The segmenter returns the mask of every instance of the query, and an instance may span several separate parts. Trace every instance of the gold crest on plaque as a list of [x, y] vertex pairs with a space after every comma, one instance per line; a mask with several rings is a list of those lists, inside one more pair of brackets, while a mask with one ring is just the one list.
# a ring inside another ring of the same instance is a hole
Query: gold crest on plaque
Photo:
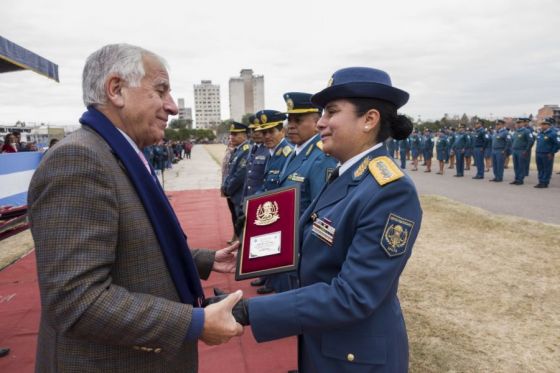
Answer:
[[288, 110], [293, 110], [294, 106], [294, 103], [292, 99], [290, 98], [289, 97], [286, 101], [287, 106]]
[[256, 216], [257, 219], [254, 222], [255, 225], [262, 226], [271, 224], [275, 222], [280, 219], [279, 210], [277, 202], [268, 201], [263, 204], [260, 204], [257, 209]]

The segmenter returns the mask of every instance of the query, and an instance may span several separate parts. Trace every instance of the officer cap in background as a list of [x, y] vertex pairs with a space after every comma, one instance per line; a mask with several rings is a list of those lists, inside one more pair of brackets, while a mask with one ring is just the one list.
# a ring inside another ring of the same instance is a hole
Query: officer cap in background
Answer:
[[248, 129], [247, 125], [235, 121], [231, 123], [229, 130], [230, 133], [237, 133], [242, 132], [246, 133]]
[[256, 131], [260, 131], [272, 128], [278, 125], [283, 123], [287, 118], [286, 114], [275, 110], [262, 110], [255, 113], [257, 127], [255, 129]]
[[351, 67], [338, 70], [332, 76], [326, 88], [312, 96], [311, 100], [313, 104], [323, 107], [331, 101], [344, 98], [368, 98], [384, 100], [394, 104], [397, 109], [403, 106], [408, 101], [409, 97], [408, 93], [392, 86], [390, 76], [384, 71], [372, 68], [364, 67]]
[[308, 113], [319, 112], [320, 110], [317, 106], [313, 105], [311, 101], [311, 94], [307, 93], [297, 92], [289, 92], [282, 95], [285, 101], [287, 106], [286, 114], [303, 114]]

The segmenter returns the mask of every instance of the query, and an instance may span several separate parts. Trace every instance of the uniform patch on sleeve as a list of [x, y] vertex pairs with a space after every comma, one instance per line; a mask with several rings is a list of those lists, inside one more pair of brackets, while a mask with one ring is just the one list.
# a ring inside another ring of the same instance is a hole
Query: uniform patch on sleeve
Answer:
[[388, 256], [393, 257], [399, 256], [405, 253], [407, 249], [407, 246], [410, 235], [414, 226], [414, 222], [403, 218], [391, 213], [389, 216], [384, 229], [381, 241], [381, 245]]
[[405, 175], [399, 168], [389, 157], [385, 156], [381, 156], [373, 159], [369, 164], [369, 169], [371, 173], [377, 182], [382, 186], [389, 183], [399, 179]]

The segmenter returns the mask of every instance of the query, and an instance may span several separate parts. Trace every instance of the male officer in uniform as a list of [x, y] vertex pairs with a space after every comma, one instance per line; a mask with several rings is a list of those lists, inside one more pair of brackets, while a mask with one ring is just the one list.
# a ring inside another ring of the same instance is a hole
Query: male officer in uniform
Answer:
[[456, 162], [456, 172], [455, 177], [464, 177], [464, 159], [465, 149], [468, 144], [467, 136], [465, 132], [465, 128], [463, 126], [459, 126], [459, 131], [456, 135], [452, 148], [455, 156]]
[[525, 176], [529, 175], [530, 166], [532, 154], [532, 149], [535, 143], [536, 139], [534, 132], [535, 132], [533, 127], [531, 126], [530, 121], [532, 121], [528, 118], [523, 118], [524, 122], [524, 125], [527, 130], [529, 134], [530, 140], [530, 144], [528, 154], [527, 161], [525, 165]]
[[505, 123], [503, 120], [497, 120], [494, 134], [492, 140], [492, 167], [494, 178], [489, 181], [496, 182], [503, 182], [503, 177], [505, 158], [506, 149], [508, 145], [509, 139], [509, 131], [504, 127]]
[[247, 125], [236, 122], [232, 122], [230, 129], [230, 134], [229, 139], [234, 148], [228, 164], [228, 173], [221, 187], [223, 195], [227, 197], [228, 201], [228, 205], [233, 212], [232, 217], [234, 229], [236, 237], [239, 237], [241, 233], [239, 227], [236, 223], [242, 213], [241, 206], [243, 191], [243, 187], [247, 170], [246, 166], [250, 148], [247, 138]]
[[406, 165], [407, 155], [410, 151], [410, 139], [408, 138], [406, 139], [398, 140], [398, 144], [400, 161], [401, 167], [402, 169], [406, 169]]
[[521, 185], [524, 183], [524, 179], [527, 173], [527, 164], [533, 141], [532, 135], [525, 125], [526, 118], [519, 118], [516, 123], [516, 130], [513, 136], [513, 141], [512, 145], [515, 180], [509, 183], [513, 185]]
[[558, 135], [556, 131], [552, 126], [554, 123], [554, 118], [546, 118], [540, 122], [540, 131], [537, 138], [536, 155], [536, 160], [538, 172], [538, 179], [539, 183], [534, 188], [547, 188], [552, 174], [555, 153], [560, 149], [560, 143], [558, 139]]
[[[319, 193], [337, 165], [337, 161], [322, 151], [322, 143], [318, 134], [316, 126], [321, 116], [319, 109], [310, 102], [311, 94], [298, 92], [290, 92], [283, 95], [286, 103], [288, 116], [287, 135], [288, 140], [296, 147], [288, 158], [281, 173], [279, 183], [280, 187], [298, 185], [300, 189], [300, 201], [299, 212], [303, 213]], [[293, 272], [270, 276], [270, 285], [277, 292], [283, 292], [297, 287], [297, 273]]]
[[473, 179], [483, 179], [485, 170], [484, 159], [486, 140], [487, 134], [480, 121], [475, 122], [475, 130], [473, 146], [474, 146], [474, 154], [475, 164], [477, 171], [476, 176], [473, 177]]
[[251, 136], [253, 143], [247, 161], [247, 170], [243, 193], [243, 199], [257, 193], [262, 187], [266, 164], [269, 154], [267, 147], [264, 144], [263, 132], [256, 130], [258, 123], [254, 115], [249, 117], [250, 123], [249, 127], [252, 131]]
[[421, 146], [421, 138], [418, 132], [418, 129], [414, 128], [412, 135], [410, 137], [410, 144], [412, 160], [413, 168], [410, 170], [414, 171], [418, 171], [418, 158]]
[[430, 129], [426, 128], [424, 134], [424, 140], [422, 144], [423, 155], [425, 166], [426, 164], [426, 170], [423, 172], [431, 172], [432, 156], [433, 158], [434, 141]]
[[[254, 131], [262, 132], [263, 136], [263, 142], [268, 150], [269, 154], [264, 173], [263, 184], [259, 192], [269, 191], [279, 187], [280, 175], [286, 161], [293, 150], [292, 146], [288, 143], [284, 137], [284, 130], [283, 126], [286, 118], [286, 114], [273, 110], [261, 110], [255, 114], [257, 126]], [[252, 286], [259, 286], [264, 283], [263, 287], [257, 289], [257, 293], [262, 294], [270, 293], [275, 290], [267, 282], [263, 282], [263, 278], [252, 282]]]

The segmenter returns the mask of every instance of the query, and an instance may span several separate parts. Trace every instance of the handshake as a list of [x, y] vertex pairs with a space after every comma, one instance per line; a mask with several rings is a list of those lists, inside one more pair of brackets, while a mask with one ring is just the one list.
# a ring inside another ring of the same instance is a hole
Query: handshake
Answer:
[[203, 302], [204, 314], [205, 317], [201, 340], [209, 345], [216, 345], [228, 342], [233, 337], [243, 335], [243, 326], [249, 325], [249, 318], [248, 314], [247, 301], [241, 298], [243, 294], [241, 290], [228, 294], [215, 287], [214, 292], [215, 296], [208, 298]]

